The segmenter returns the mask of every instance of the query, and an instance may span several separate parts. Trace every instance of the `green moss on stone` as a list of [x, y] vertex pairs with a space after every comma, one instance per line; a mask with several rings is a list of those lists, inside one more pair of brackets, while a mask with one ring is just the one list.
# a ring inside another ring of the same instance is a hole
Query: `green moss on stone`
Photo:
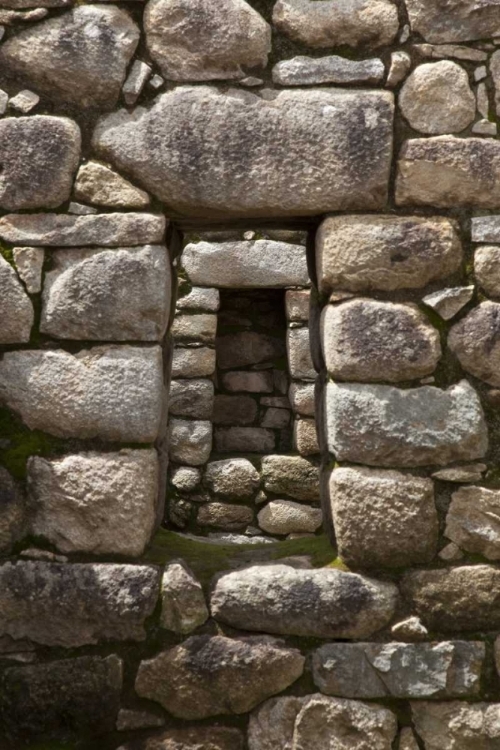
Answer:
[[44, 456], [63, 452], [67, 442], [38, 430], [30, 430], [20, 419], [7, 409], [0, 408], [0, 465], [4, 466], [16, 479], [23, 479], [26, 474], [26, 461], [32, 455], [40, 455]]

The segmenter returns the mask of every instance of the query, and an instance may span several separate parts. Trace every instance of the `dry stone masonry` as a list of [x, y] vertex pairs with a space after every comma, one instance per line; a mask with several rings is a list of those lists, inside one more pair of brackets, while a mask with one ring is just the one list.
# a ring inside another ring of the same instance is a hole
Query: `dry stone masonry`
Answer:
[[500, 2], [491, 0], [0, 0], [0, 750], [500, 750]]

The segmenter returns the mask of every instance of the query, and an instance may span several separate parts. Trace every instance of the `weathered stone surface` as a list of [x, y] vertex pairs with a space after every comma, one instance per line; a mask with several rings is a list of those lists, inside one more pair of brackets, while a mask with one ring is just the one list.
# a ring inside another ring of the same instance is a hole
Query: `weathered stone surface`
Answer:
[[75, 198], [93, 204], [113, 208], [134, 208], [138, 209], [145, 208], [149, 205], [149, 197], [146, 192], [137, 188], [127, 180], [107, 166], [95, 161], [90, 161], [80, 166], [76, 178], [74, 190]]
[[0, 344], [6, 344], [25, 343], [29, 342], [34, 321], [34, 309], [31, 301], [12, 266], [0, 254]]
[[393, 584], [378, 581], [355, 574], [332, 569], [300, 570], [280, 564], [265, 566], [254, 566], [232, 573], [221, 574], [216, 580], [212, 592], [210, 605], [212, 617], [233, 627], [279, 634], [326, 638], [364, 638], [378, 631], [388, 623], [393, 615], [397, 599], [397, 590]]
[[136, 341], [158, 341], [162, 339], [168, 324], [172, 284], [169, 257], [165, 246], [147, 246], [142, 248], [98, 249], [68, 249], [51, 252], [52, 270], [45, 275], [40, 331], [55, 337], [66, 339]]
[[448, 339], [448, 344], [452, 352], [456, 355], [462, 366], [466, 371], [494, 386], [500, 386], [500, 341], [499, 337], [500, 329], [500, 303], [485, 301], [474, 309], [451, 329]]
[[459, 42], [500, 36], [500, 17], [498, 5], [495, 0], [487, 0], [479, 4], [473, 0], [453, 0], [446, 2], [431, 0], [405, 0], [412, 30], [418, 32], [428, 41], [434, 43]]
[[210, 421], [198, 420], [189, 420], [173, 418], [169, 423], [169, 447], [171, 459], [179, 463], [184, 463], [195, 466], [202, 465], [208, 460], [212, 447], [212, 425]]
[[294, 329], [288, 329], [286, 341], [288, 359], [289, 371], [292, 378], [302, 380], [314, 380], [316, 377], [316, 372], [312, 361], [310, 345], [310, 336], [308, 327]]
[[22, 536], [25, 529], [25, 512], [24, 499], [19, 488], [11, 475], [4, 467], [0, 466], [0, 554], [8, 554], [11, 550], [13, 546]]
[[40, 293], [42, 286], [42, 272], [45, 254], [44, 250], [40, 248], [22, 247], [17, 247], [13, 249], [13, 256], [17, 271], [19, 276], [24, 283], [29, 294]]
[[51, 460], [33, 456], [28, 461], [28, 478], [30, 521], [32, 532], [47, 539], [63, 552], [81, 552], [93, 554], [116, 554], [135, 557], [143, 553], [154, 529], [159, 486], [159, 468], [156, 450], [128, 450], [115, 453], [82, 453]]
[[214, 401], [213, 422], [217, 425], [243, 425], [253, 423], [257, 415], [258, 410], [256, 401], [252, 398], [247, 396], [230, 396], [217, 394]]
[[171, 729], [139, 741], [135, 740], [122, 746], [117, 750], [243, 750], [243, 736], [238, 729], [226, 727], [205, 727], [201, 726], [182, 729]]
[[402, 113], [412, 128], [426, 134], [435, 135], [460, 132], [469, 126], [475, 118], [476, 110], [476, 99], [470, 87], [468, 75], [464, 68], [452, 61], [444, 60], [439, 62], [421, 64], [413, 71], [404, 84], [399, 95], [399, 105]]
[[279, 62], [274, 67], [272, 73], [274, 83], [283, 86], [296, 86], [326, 84], [377, 84], [383, 80], [385, 73], [385, 67], [382, 61], [378, 58], [357, 61], [333, 55], [328, 57], [316, 58], [301, 56]]
[[162, 610], [160, 620], [161, 627], [180, 634], [186, 634], [191, 632], [201, 625], [208, 619], [209, 615], [201, 585], [192, 572], [182, 561], [176, 561], [167, 565], [163, 574], [161, 588]]
[[129, 731], [139, 729], [161, 727], [165, 724], [165, 720], [160, 716], [151, 712], [146, 711], [122, 708], [119, 712], [116, 723], [116, 729], [119, 731]]
[[411, 616], [391, 626], [391, 632], [392, 636], [401, 640], [409, 642], [426, 640], [429, 634], [427, 628], [424, 626], [419, 617]]
[[215, 432], [215, 443], [217, 451], [222, 452], [243, 452], [268, 453], [275, 451], [275, 435], [271, 430], [259, 427], [230, 427], [226, 428], [218, 427]]
[[253, 520], [253, 513], [251, 509], [243, 505], [231, 504], [219, 502], [210, 502], [202, 505], [198, 513], [197, 520], [199, 525], [204, 526], [220, 528], [229, 531], [239, 531], [245, 529]]
[[395, 715], [389, 710], [380, 706], [367, 704], [357, 701], [331, 698], [320, 694], [315, 694], [302, 697], [288, 696], [269, 700], [251, 715], [249, 726], [249, 750], [289, 750], [293, 747], [304, 749], [328, 750], [332, 747], [339, 750], [390, 750], [397, 731], [397, 723]]
[[265, 371], [236, 371], [224, 373], [221, 378], [223, 387], [231, 392], [270, 393], [274, 390], [274, 384], [272, 372], [264, 370]]
[[437, 551], [438, 531], [439, 525], [434, 499], [433, 482], [429, 479], [389, 470], [374, 470], [361, 467], [343, 467], [333, 470], [330, 480], [330, 500], [339, 554], [348, 564], [357, 567], [400, 567], [431, 562]]
[[500, 730], [498, 718], [499, 704], [491, 703], [469, 703], [461, 701], [442, 703], [416, 702], [411, 705], [413, 719], [417, 733], [425, 745], [425, 750], [478, 750], [495, 750], [498, 745], [500, 736]]
[[219, 367], [224, 370], [269, 362], [284, 356], [285, 348], [284, 342], [279, 338], [251, 331], [227, 335], [218, 337], [216, 342], [217, 362]]
[[258, 517], [259, 526], [266, 532], [270, 534], [285, 535], [292, 533], [309, 532], [314, 532], [321, 526], [322, 520], [322, 513], [320, 509], [301, 504], [293, 501], [283, 500], [274, 500], [269, 503], [259, 512]]
[[305, 246], [263, 239], [254, 241], [240, 241], [213, 243], [204, 241], [188, 244], [182, 254], [182, 266], [191, 282], [205, 286], [215, 286], [221, 288], [263, 288], [307, 285], [310, 283], [307, 266]]
[[146, 83], [151, 74], [152, 70], [151, 66], [141, 60], [137, 59], [133, 62], [126, 80], [122, 88], [122, 93], [125, 101], [128, 106], [133, 106], [141, 94]]
[[353, 299], [338, 305], [326, 305], [321, 317], [321, 341], [327, 372], [335, 379], [365, 382], [381, 381], [397, 382], [426, 376], [434, 371], [441, 356], [440, 335], [416, 305], [402, 304], [366, 299]]
[[253, 637], [234, 639], [218, 636], [193, 636], [183, 643], [140, 665], [135, 687], [139, 695], [159, 702], [172, 715], [187, 719], [199, 719], [222, 714], [244, 714], [263, 700], [283, 690], [297, 680], [302, 674], [305, 660], [298, 650], [285, 647], [278, 640], [268, 637]]
[[443, 217], [401, 217], [374, 215], [328, 217], [320, 226], [316, 241], [318, 282], [322, 291], [329, 292], [336, 288], [357, 292], [365, 292], [373, 290], [387, 291], [421, 288], [431, 282], [445, 278], [459, 269], [462, 259], [462, 247], [454, 223]]
[[396, 204], [400, 206], [422, 205], [443, 208], [450, 208], [458, 206], [473, 206], [478, 208], [493, 209], [500, 207], [500, 143], [492, 139], [470, 138], [459, 138], [444, 135], [423, 139], [411, 139], [404, 143], [399, 154], [396, 184]]
[[12, 211], [22, 209], [55, 208], [69, 199], [74, 174], [80, 157], [80, 130], [76, 123], [67, 118], [35, 115], [29, 117], [7, 118], [0, 122], [0, 157], [2, 164], [2, 171], [0, 177], [0, 208]]
[[175, 378], [195, 378], [211, 376], [214, 373], [216, 365], [216, 350], [205, 347], [189, 348], [175, 347], [173, 353], [171, 375]]
[[485, 656], [485, 646], [483, 642], [447, 641], [436, 643], [415, 644], [399, 643], [359, 643], [355, 644], [341, 643], [324, 645], [313, 653], [313, 676], [316, 686], [325, 694], [348, 698], [358, 698], [367, 699], [389, 697], [409, 699], [468, 697], [479, 694], [481, 671]]
[[171, 334], [176, 342], [195, 342], [214, 345], [215, 341], [217, 326], [217, 316], [212, 314], [200, 313], [201, 314], [187, 315], [180, 314], [176, 316], [171, 327]]
[[442, 319], [449, 320], [453, 318], [465, 305], [469, 303], [473, 296], [475, 288], [472, 284], [472, 286], [448, 288], [428, 295], [422, 299], [422, 302], [439, 314]]
[[311, 461], [301, 457], [282, 455], [264, 456], [262, 463], [262, 474], [265, 490], [277, 494], [284, 494], [296, 499], [306, 501], [317, 501], [319, 497], [319, 467]]
[[163, 243], [166, 223], [164, 216], [144, 213], [111, 213], [98, 215], [36, 214], [11, 214], [3, 216], [0, 220], [0, 238], [12, 243], [37, 246], [75, 247], [90, 246], [110, 246], [121, 247]]
[[103, 639], [122, 640], [143, 640], [145, 636], [144, 621], [153, 613], [159, 593], [159, 572], [154, 566], [142, 565], [59, 563], [29, 561], [7, 562], [0, 567], [0, 635], [9, 635], [16, 639], [27, 638], [35, 642], [49, 646], [75, 647], [95, 643]]
[[17, 734], [25, 732], [37, 738], [48, 732], [57, 732], [64, 728], [79, 736], [96, 735], [112, 731], [119, 708], [123, 679], [122, 675], [123, 667], [121, 659], [114, 655], [103, 658], [96, 656], [86, 656], [37, 664], [11, 667], [3, 671], [0, 704], [0, 712], [9, 732]]
[[313, 47], [329, 47], [342, 45], [376, 47], [390, 44], [394, 39], [398, 30], [398, 20], [397, 7], [389, 0], [352, 0], [346, 4], [340, 4], [334, 0], [326, 0], [319, 4], [313, 0], [278, 0], [273, 9], [273, 24], [281, 31], [295, 40]]
[[311, 419], [296, 419], [294, 422], [293, 443], [296, 450], [303, 456], [312, 456], [320, 453], [320, 451], [317, 434], [317, 428], [315, 420]]
[[201, 310], [209, 312], [218, 312], [220, 305], [220, 294], [217, 288], [192, 287], [188, 294], [178, 299], [176, 304], [177, 310]]
[[153, 59], [158, 65], [165, 78], [177, 81], [204, 81], [218, 79], [237, 79], [246, 76], [242, 68], [265, 67], [271, 48], [271, 29], [261, 16], [244, 0], [222, 0], [215, 4], [208, 0], [150, 0], [146, 7], [144, 18], [147, 45]]
[[80, 351], [76, 356], [62, 350], [44, 350], [18, 351], [5, 353], [0, 364], [0, 398], [11, 408], [18, 412], [27, 426], [62, 437], [93, 438], [124, 442], [153, 442], [158, 435], [161, 419], [163, 392], [162, 353], [159, 347], [146, 348], [127, 346], [104, 346]]
[[[210, 87], [179, 87], [158, 97], [150, 109], [137, 108], [133, 113], [121, 111], [102, 119], [94, 131], [93, 142], [96, 151], [139, 182], [178, 213], [213, 218], [220, 216], [269, 216], [318, 214], [330, 210], [375, 209], [385, 207], [392, 151], [393, 98], [389, 92], [319, 90], [311, 91], [281, 91], [268, 100], [243, 90], [224, 93]], [[265, 164], [266, 180], [261, 179]], [[226, 179], [220, 179], [221, 169]]]
[[486, 216], [473, 217], [471, 220], [471, 238], [473, 242], [485, 242], [500, 243], [500, 215], [488, 215]]
[[327, 437], [329, 449], [339, 461], [350, 461], [376, 466], [421, 466], [430, 464], [445, 465], [454, 461], [478, 459], [485, 455], [488, 445], [487, 428], [478, 395], [469, 383], [464, 380], [444, 391], [431, 386], [402, 390], [390, 386], [328, 383], [326, 390], [326, 405]]
[[500, 247], [484, 245], [477, 248], [474, 255], [474, 272], [478, 282], [487, 294], [495, 299], [500, 299]]
[[315, 412], [314, 387], [314, 384], [302, 383], [292, 383], [289, 389], [289, 398], [293, 411], [304, 416], [314, 416]]
[[244, 498], [252, 496], [260, 483], [260, 475], [251, 462], [246, 459], [238, 458], [210, 462], [205, 470], [204, 479], [204, 483], [215, 493], [219, 495], [231, 496]]
[[203, 420], [211, 420], [214, 406], [214, 386], [213, 381], [206, 379], [193, 379], [172, 380], [170, 385], [169, 396], [169, 412], [177, 416], [191, 417]]
[[387, 76], [386, 87], [390, 88], [394, 88], [405, 79], [411, 67], [412, 62], [409, 54], [403, 51], [397, 51], [392, 53], [391, 54], [391, 59], [389, 71]]
[[285, 297], [285, 307], [287, 319], [290, 321], [308, 322], [310, 313], [310, 301], [311, 295], [309, 290], [287, 290]]
[[397, 750], [419, 750], [419, 746], [416, 739], [414, 732], [411, 728], [406, 727], [401, 730], [397, 747]]
[[182, 491], [191, 491], [201, 482], [201, 471], [195, 467], [185, 466], [181, 466], [172, 470], [170, 477], [170, 480], [173, 486]]
[[266, 410], [264, 415], [260, 422], [261, 426], [272, 429], [283, 429], [288, 427], [290, 423], [290, 411], [279, 407], [271, 407]]
[[473, 486], [469, 487], [462, 487], [452, 495], [452, 499], [446, 519], [445, 536], [450, 539], [467, 552], [479, 554], [491, 560], [500, 560], [500, 530], [499, 526], [500, 510], [500, 491], [483, 487]]
[[110, 109], [116, 104], [126, 73], [126, 69], [135, 51], [140, 35], [139, 29], [126, 12], [114, 6], [96, 5], [82, 5], [59, 16], [50, 18], [17, 34], [2, 44], [0, 52], [0, 67], [54, 101], [84, 108], [95, 107]]
[[402, 590], [410, 602], [413, 608], [429, 629], [446, 632], [492, 630], [500, 627], [500, 571], [491, 565], [474, 565], [437, 570], [415, 571], [406, 574], [403, 579]]
[[[12, 109], [21, 114], [28, 114], [37, 106], [40, 101], [40, 97], [35, 93], [28, 89], [24, 89], [15, 96], [9, 99], [9, 108]], [[13, 21], [20, 20], [40, 20], [40, 17], [35, 17], [38, 13], [43, 14], [43, 18], [47, 13], [47, 11], [43, 9], [36, 9], [24, 14], [19, 14], [15, 13]], [[9, 14], [12, 19], [12, 10]]]

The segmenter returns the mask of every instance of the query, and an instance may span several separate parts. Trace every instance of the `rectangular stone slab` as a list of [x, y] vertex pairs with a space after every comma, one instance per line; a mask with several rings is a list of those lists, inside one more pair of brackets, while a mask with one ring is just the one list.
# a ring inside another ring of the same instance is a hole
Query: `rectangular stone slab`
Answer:
[[334, 210], [383, 208], [386, 203], [392, 155], [393, 96], [390, 92], [324, 89], [311, 91], [282, 91], [267, 98], [245, 91], [231, 90], [225, 93], [208, 86], [184, 86], [158, 96], [151, 109], [138, 108], [132, 113], [122, 110], [100, 119], [94, 132], [93, 145], [98, 154], [129, 175], [167, 204], [168, 210], [183, 215], [206, 217], [227, 216], [249, 217], [316, 214]]

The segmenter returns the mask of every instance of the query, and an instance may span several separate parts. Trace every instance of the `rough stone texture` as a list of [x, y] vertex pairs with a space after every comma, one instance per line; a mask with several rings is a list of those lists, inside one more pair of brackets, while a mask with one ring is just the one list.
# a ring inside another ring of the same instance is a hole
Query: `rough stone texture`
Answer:
[[204, 482], [215, 494], [229, 496], [245, 498], [253, 495], [260, 484], [260, 477], [259, 473], [248, 459], [239, 458], [235, 458], [212, 462], [208, 464], [204, 476]]
[[[495, 96], [495, 108], [497, 115], [500, 109], [500, 57], [499, 50], [498, 50], [492, 54], [489, 67], [490, 71], [493, 81]], [[485, 118], [489, 117], [486, 113]]]
[[119, 731], [129, 731], [139, 729], [161, 727], [166, 723], [162, 717], [147, 711], [121, 708], [119, 712], [116, 723], [116, 729]]
[[401, 640], [409, 642], [426, 640], [429, 634], [427, 628], [424, 626], [419, 617], [411, 616], [399, 622], [392, 626], [391, 631], [392, 636]]
[[193, 636], [180, 645], [160, 654], [153, 659], [141, 663], [136, 680], [136, 692], [142, 697], [157, 701], [172, 715], [186, 719], [200, 719], [223, 714], [240, 714], [249, 711], [263, 700], [285, 689], [299, 678], [303, 671], [305, 659], [296, 649], [284, 647], [281, 642], [269, 637], [253, 637], [234, 639], [218, 636]]
[[215, 286], [221, 288], [263, 288], [307, 285], [310, 283], [307, 266], [306, 251], [304, 246], [268, 240], [213, 243], [204, 241], [188, 244], [182, 254], [182, 266], [191, 282], [205, 286]]
[[325, 0], [319, 4], [313, 0], [278, 0], [273, 9], [273, 24], [281, 31], [289, 36], [294, 40], [313, 47], [328, 47], [346, 45], [353, 47], [365, 46], [373, 48], [390, 44], [394, 39], [398, 30], [398, 15], [396, 5], [390, 0], [352, 0], [348, 3], [339, 3], [335, 0]]
[[469, 383], [464, 380], [444, 391], [431, 386], [402, 390], [390, 386], [328, 383], [326, 390], [326, 423], [328, 446], [338, 461], [349, 461], [376, 466], [424, 466], [430, 464], [445, 465], [454, 461], [478, 459], [485, 455], [488, 445], [487, 428], [478, 395]]
[[223, 374], [221, 379], [223, 387], [230, 392], [271, 393], [274, 391], [274, 384], [272, 372], [268, 371], [236, 371]]
[[477, 463], [475, 464], [461, 465], [440, 470], [432, 474], [433, 478], [448, 482], [463, 483], [481, 481], [482, 475], [488, 469], [487, 464]]
[[194, 467], [183, 466], [175, 468], [171, 473], [170, 480], [173, 486], [182, 491], [190, 491], [196, 488], [201, 480], [201, 471]]
[[500, 143], [492, 139], [470, 138], [459, 138], [444, 135], [425, 139], [411, 139], [404, 143], [399, 154], [396, 184], [396, 206], [429, 206], [441, 208], [453, 208], [457, 206], [473, 206], [478, 208], [493, 209], [500, 207]]
[[4, 467], [0, 466], [0, 554], [9, 554], [13, 546], [22, 536], [25, 529], [25, 508], [24, 499], [19, 488], [11, 475]]
[[479, 554], [490, 560], [500, 560], [500, 530], [499, 526], [500, 514], [500, 491], [481, 487], [474, 486], [470, 487], [462, 487], [452, 495], [452, 499], [446, 519], [445, 535], [460, 547], [468, 552]]
[[290, 696], [271, 699], [250, 716], [249, 733], [249, 750], [289, 750], [293, 748], [323, 750], [390, 750], [397, 731], [397, 721], [395, 715], [389, 710], [378, 705], [371, 705], [356, 701], [332, 698], [318, 694], [301, 697]]
[[486, 245], [477, 248], [474, 255], [474, 271], [476, 279], [480, 285], [488, 295], [496, 299], [500, 299], [500, 247], [490, 246]]
[[205, 526], [219, 528], [229, 531], [240, 531], [245, 529], [253, 520], [253, 511], [248, 507], [243, 505], [231, 504], [219, 502], [210, 502], [203, 505], [198, 512], [197, 521], [200, 526]]
[[315, 380], [316, 374], [311, 355], [310, 339], [309, 328], [305, 327], [297, 329], [288, 329], [286, 339], [289, 371], [292, 378], [302, 380]]
[[457, 357], [463, 368], [468, 372], [493, 386], [500, 386], [500, 303], [485, 301], [475, 308], [452, 328], [448, 337], [448, 346]]
[[329, 292], [336, 288], [354, 292], [381, 291], [422, 288], [432, 281], [442, 280], [459, 269], [462, 259], [462, 247], [454, 223], [443, 217], [400, 217], [377, 215], [329, 217], [321, 224], [316, 241], [318, 279], [321, 291]]
[[274, 83], [283, 86], [294, 86], [328, 84], [376, 84], [381, 82], [385, 75], [385, 66], [379, 58], [356, 61], [334, 55], [326, 57], [316, 58], [301, 56], [279, 62], [274, 67], [272, 73]]
[[403, 51], [397, 51], [392, 53], [391, 54], [391, 59], [389, 71], [387, 76], [386, 87], [390, 88], [394, 88], [405, 79], [411, 67], [412, 63], [410, 55]]
[[354, 299], [335, 306], [329, 305], [324, 308], [321, 318], [321, 340], [324, 359], [328, 373], [335, 379], [365, 382], [384, 381], [395, 382], [424, 377], [434, 371], [441, 356], [440, 335], [416, 305], [398, 304], [367, 299]]
[[112, 108], [117, 102], [128, 64], [134, 54], [140, 35], [139, 29], [126, 12], [114, 6], [94, 5], [83, 5], [56, 17], [50, 18], [17, 34], [2, 44], [0, 51], [0, 66], [37, 91], [58, 103], [74, 105], [83, 108]]
[[419, 65], [406, 80], [399, 95], [399, 106], [404, 117], [415, 130], [431, 135], [460, 132], [469, 126], [475, 118], [476, 110], [476, 99], [470, 87], [468, 74], [459, 64], [448, 60]]
[[44, 250], [40, 248], [22, 247], [13, 248], [13, 256], [17, 271], [19, 276], [24, 283], [29, 294], [35, 294], [40, 292], [42, 287], [42, 273], [45, 254]]
[[313, 532], [317, 531], [322, 522], [322, 513], [320, 509], [304, 505], [293, 501], [283, 500], [273, 500], [264, 507], [258, 514], [258, 522], [260, 527], [266, 532], [270, 534], [285, 535], [292, 533]]
[[81, 453], [50, 460], [34, 456], [28, 461], [29, 512], [31, 529], [34, 534], [46, 538], [63, 552], [82, 552], [92, 554], [114, 554], [136, 557], [142, 554], [153, 532], [159, 488], [159, 468], [156, 450], [128, 450], [115, 453]]
[[459, 701], [442, 703], [416, 702], [411, 705], [413, 719], [417, 733], [425, 744], [425, 750], [478, 750], [496, 750], [500, 737], [500, 730], [498, 718], [499, 703], [470, 703]]
[[178, 416], [190, 417], [205, 420], [211, 420], [214, 406], [214, 385], [212, 381], [207, 379], [193, 379], [173, 380], [170, 385], [169, 396], [169, 413]]
[[434, 43], [459, 42], [500, 36], [500, 17], [496, 0], [487, 0], [478, 4], [475, 0], [452, 0], [448, 2], [432, 0], [405, 0], [412, 30], [418, 32], [428, 41]]
[[176, 306], [178, 310], [201, 310], [209, 312], [218, 312], [220, 305], [220, 294], [217, 288], [192, 287], [189, 293], [185, 296], [177, 299]]
[[439, 314], [442, 319], [449, 320], [453, 318], [464, 306], [470, 302], [474, 294], [475, 288], [472, 284], [471, 286], [450, 288], [433, 293], [423, 298], [422, 302]]
[[389, 470], [374, 470], [362, 467], [341, 467], [332, 472], [330, 480], [330, 501], [339, 554], [348, 565], [364, 568], [377, 567], [400, 567], [430, 562], [437, 552], [438, 532], [438, 518], [434, 500], [433, 482], [429, 479]]
[[217, 620], [237, 628], [287, 635], [327, 638], [365, 638], [388, 624], [394, 613], [397, 599], [397, 588], [392, 584], [378, 581], [355, 574], [327, 568], [315, 570], [299, 570], [280, 564], [265, 566], [254, 566], [235, 572], [220, 575], [213, 585], [210, 605], [212, 616]]
[[209, 615], [201, 585], [192, 572], [183, 561], [169, 563], [166, 567], [162, 577], [161, 592], [162, 608], [160, 622], [161, 627], [179, 634], [186, 634], [191, 632], [201, 625], [208, 619]]
[[287, 318], [290, 321], [295, 321], [308, 322], [310, 315], [310, 303], [311, 295], [309, 290], [287, 290], [285, 297], [285, 306]]
[[217, 425], [243, 425], [253, 423], [257, 415], [258, 408], [254, 399], [247, 396], [238, 396], [216, 395], [214, 401], [213, 422]]
[[170, 729], [162, 733], [153, 735], [138, 742], [137, 740], [120, 747], [118, 750], [243, 750], [243, 736], [238, 729], [226, 727], [195, 727], [182, 729]]
[[125, 101], [128, 106], [133, 106], [141, 94], [144, 87], [151, 74], [152, 70], [151, 66], [140, 60], [136, 59], [132, 65], [126, 80], [122, 88], [122, 93]]
[[312, 419], [296, 419], [294, 422], [294, 428], [293, 439], [295, 449], [303, 456], [311, 456], [320, 453], [320, 451], [317, 434], [316, 421]]
[[500, 627], [500, 571], [493, 566], [485, 565], [474, 565], [437, 570], [415, 571], [407, 573], [403, 578], [402, 590], [416, 612], [430, 630], [446, 632], [492, 630]]
[[95, 161], [90, 161], [80, 166], [76, 178], [74, 190], [75, 198], [93, 204], [113, 208], [134, 208], [138, 209], [145, 208], [149, 205], [149, 197], [146, 192], [137, 188], [127, 180], [105, 165]]
[[155, 567], [144, 565], [57, 563], [30, 561], [19, 561], [15, 563], [8, 562], [0, 566], [0, 635], [9, 635], [16, 639], [27, 638], [39, 644], [69, 648], [96, 643], [102, 640], [141, 640], [145, 638], [144, 621], [153, 613], [159, 593], [159, 572]]
[[218, 428], [215, 433], [215, 440], [216, 450], [223, 453], [231, 452], [244, 453], [272, 453], [275, 449], [275, 435], [271, 430], [258, 427], [229, 427], [227, 428]]
[[144, 26], [148, 48], [153, 59], [158, 65], [166, 79], [178, 81], [204, 81], [218, 79], [236, 79], [245, 77], [243, 68], [265, 67], [271, 48], [271, 29], [261, 16], [244, 0], [221, 0], [215, 4], [209, 0], [149, 0], [144, 14]]
[[214, 345], [215, 341], [217, 326], [217, 315], [201, 313], [202, 314], [186, 315], [181, 314], [176, 316], [172, 324], [171, 333], [176, 342], [185, 342], [210, 344]]
[[76, 123], [67, 118], [35, 115], [29, 117], [7, 118], [0, 122], [0, 158], [2, 165], [2, 171], [0, 175], [0, 208], [12, 211], [21, 209], [56, 208], [69, 198], [74, 174], [80, 157], [80, 130]]
[[48, 732], [60, 731], [62, 727], [70, 727], [72, 732], [87, 736], [113, 731], [120, 703], [123, 665], [121, 659], [114, 655], [103, 658], [96, 656], [85, 656], [46, 663], [10, 667], [3, 672], [0, 705], [0, 712], [8, 731], [15, 733], [24, 732], [37, 738]]
[[[319, 214], [326, 211], [382, 208], [386, 203], [392, 148], [393, 99], [388, 92], [318, 90], [314, 91], [280, 91], [269, 101], [247, 91], [220, 92], [211, 87], [180, 87], [157, 98], [149, 111], [138, 107], [132, 115], [122, 110], [101, 120], [94, 133], [93, 144], [97, 152], [128, 173], [176, 212], [213, 219], [218, 216], [269, 216]], [[152, 131], [158, 135], [153, 140], [148, 136]], [[261, 178], [265, 164], [266, 180]], [[314, 171], [304, 167], [315, 164]]]
[[174, 347], [171, 373], [173, 378], [195, 378], [211, 376], [214, 373], [216, 365], [216, 350], [205, 347], [191, 348]]
[[269, 362], [284, 356], [285, 352], [285, 346], [282, 339], [253, 331], [231, 334], [218, 337], [216, 343], [217, 361], [218, 367], [224, 370]]
[[401, 730], [397, 747], [397, 750], [419, 750], [419, 746], [416, 739], [414, 732], [411, 728], [406, 727]]
[[195, 466], [202, 465], [208, 460], [212, 447], [212, 426], [211, 421], [175, 419], [171, 419], [169, 427], [169, 440], [170, 456], [172, 460], [177, 462]]
[[448, 641], [429, 644], [386, 643], [328, 644], [315, 651], [313, 657], [313, 676], [315, 684], [323, 693], [340, 697], [368, 699], [390, 697], [409, 699], [468, 697], [479, 695], [481, 671], [485, 657], [485, 644], [480, 642]]
[[147, 246], [140, 248], [64, 250], [51, 252], [52, 270], [45, 276], [40, 330], [48, 335], [66, 339], [136, 341], [158, 341], [162, 339], [168, 324], [172, 284], [168, 251], [164, 246]]
[[306, 384], [292, 383], [289, 390], [289, 399], [293, 410], [299, 414], [305, 416], [314, 416], [315, 411], [314, 392], [314, 384]]
[[488, 215], [486, 216], [472, 217], [471, 222], [471, 238], [473, 242], [485, 242], [500, 243], [500, 215]]
[[25, 343], [29, 342], [34, 321], [34, 309], [31, 301], [12, 266], [0, 254], [0, 344], [6, 344]]
[[262, 474], [265, 490], [277, 494], [284, 494], [296, 499], [306, 501], [317, 501], [319, 497], [319, 470], [317, 465], [305, 458], [285, 455], [264, 456], [262, 463]]
[[0, 362], [0, 397], [10, 408], [19, 413], [27, 426], [62, 437], [93, 438], [123, 442], [152, 443], [158, 435], [161, 418], [163, 394], [162, 353], [159, 347], [145, 348], [126, 346], [103, 346], [81, 351], [76, 356], [62, 350], [38, 350], [7, 352]]
[[163, 243], [166, 223], [164, 216], [144, 213], [111, 213], [98, 215], [36, 214], [10, 214], [0, 218], [0, 238], [12, 243], [37, 246], [75, 247], [90, 246], [120, 247]]

